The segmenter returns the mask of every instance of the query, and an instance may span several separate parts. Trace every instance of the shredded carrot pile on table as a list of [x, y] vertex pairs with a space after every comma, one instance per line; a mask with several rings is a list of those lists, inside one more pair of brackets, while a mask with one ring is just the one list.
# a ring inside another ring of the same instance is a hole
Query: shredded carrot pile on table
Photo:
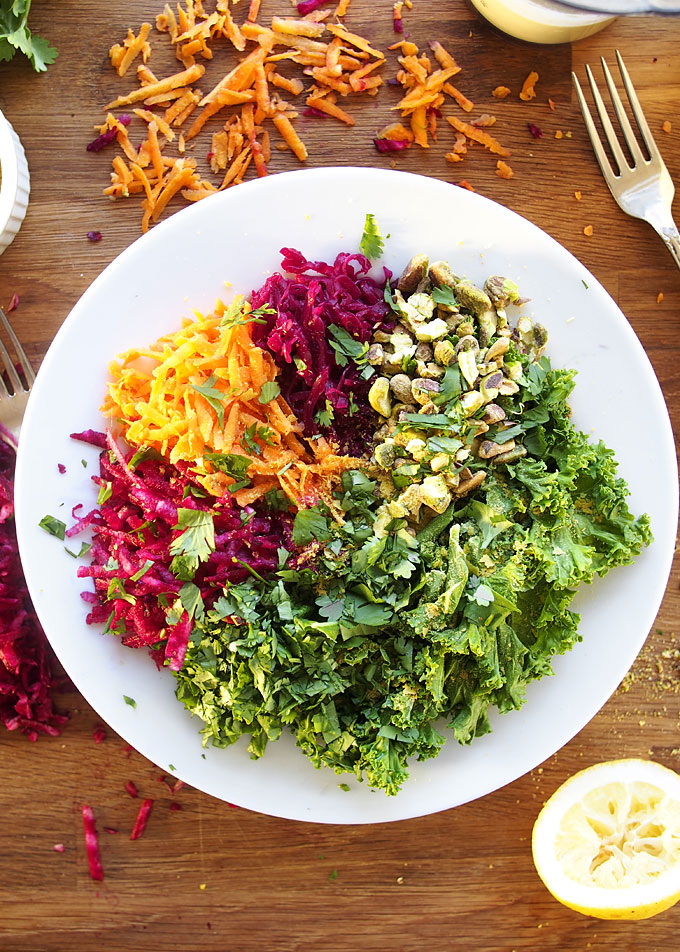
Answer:
[[[347, 13], [351, 0], [340, 0], [334, 11], [335, 22], [327, 22], [332, 10], [316, 10], [303, 17], [273, 16], [269, 26], [258, 23], [260, 0], [251, 0], [244, 21], [237, 24], [232, 9], [239, 0], [216, 0], [214, 12], [208, 13], [200, 0], [183, 0], [173, 8], [168, 2], [156, 19], [156, 30], [167, 36], [183, 69], [160, 80], [146, 64], [152, 52], [148, 38], [152, 25], [144, 22], [137, 36], [130, 29], [126, 39], [109, 50], [110, 61], [120, 76], [124, 76], [137, 56], [143, 61], [137, 65], [138, 86], [107, 104], [110, 111], [139, 104], [147, 108], [133, 110], [147, 125], [147, 137], [138, 149], [133, 147], [124, 128], [111, 112], [98, 130], [101, 135], [117, 127], [116, 139], [124, 154], [114, 157], [110, 186], [103, 191], [113, 198], [143, 195], [143, 232], [158, 221], [166, 206], [179, 192], [186, 201], [196, 201], [243, 181], [251, 163], [259, 177], [267, 174], [272, 152], [270, 133], [280, 138], [275, 149], [288, 149], [303, 163], [309, 152], [294, 127], [299, 108], [286, 97], [305, 97], [306, 108], [352, 126], [355, 118], [339, 101], [360, 94], [375, 96], [383, 81], [377, 73], [386, 58], [363, 37], [348, 30], [339, 19]], [[201, 176], [195, 159], [186, 157], [187, 144], [201, 132], [206, 123], [218, 114], [222, 125], [213, 135], [209, 156], [211, 170], [223, 177], [217, 184]], [[205, 74], [205, 62], [213, 59], [217, 42], [226, 40], [243, 58], [221, 78], [206, 95], [194, 86]], [[298, 65], [310, 84], [285, 74], [286, 64]], [[167, 145], [176, 141], [178, 155], [170, 157]]]
[[220, 497], [239, 481], [222, 470], [208, 454], [225, 454], [248, 459], [247, 469], [248, 485], [231, 492], [239, 506], [249, 505], [272, 489], [282, 489], [297, 506], [323, 500], [332, 503], [334, 489], [342, 472], [359, 464], [353, 457], [337, 455], [328, 440], [317, 438], [308, 444], [300, 439], [302, 427], [275, 385], [276, 368], [270, 355], [252, 342], [247, 304], [237, 301], [240, 311], [218, 302], [213, 314], [184, 321], [181, 330], [162, 337], [149, 347], [129, 350], [110, 365], [111, 378], [102, 410], [123, 425], [123, 434], [133, 445], [150, 447], [174, 464], [182, 461], [197, 465], [199, 482], [212, 494]]
[[[382, 129], [376, 140], [376, 146], [380, 152], [393, 151], [384, 140], [400, 139], [403, 148], [414, 143], [426, 149], [438, 138], [438, 121], [442, 118], [444, 108], [452, 102], [467, 115], [474, 111], [476, 105], [450, 80], [461, 72], [461, 68], [448, 50], [437, 40], [429, 42], [430, 54], [422, 53], [414, 42], [405, 38], [389, 47], [390, 51], [398, 51], [399, 70], [395, 76], [405, 95], [392, 109], [400, 111], [403, 124], [392, 124]], [[473, 142], [479, 143], [499, 155], [508, 157], [511, 153], [487, 133], [480, 130], [496, 123], [496, 116], [485, 113], [468, 123], [450, 115], [445, 117], [457, 132], [454, 148], [444, 155], [448, 162], [460, 163]], [[497, 87], [492, 94], [501, 99], [511, 91], [505, 87]]]

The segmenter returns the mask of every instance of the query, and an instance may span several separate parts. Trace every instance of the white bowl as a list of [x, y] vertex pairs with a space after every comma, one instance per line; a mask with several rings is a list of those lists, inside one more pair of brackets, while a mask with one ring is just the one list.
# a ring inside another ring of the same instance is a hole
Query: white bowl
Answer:
[[28, 204], [30, 189], [30, 179], [28, 167], [23, 147], [16, 133], [4, 115], [0, 113], [0, 255], [10, 245], [19, 230], [25, 216]]
[[[160, 768], [214, 796], [257, 811], [291, 819], [333, 823], [365, 823], [404, 819], [446, 809], [482, 796], [538, 766], [586, 724], [612, 694], [642, 647], [663, 597], [675, 547], [678, 506], [678, 476], [672, 431], [660, 387], [640, 342], [616, 304], [583, 265], [537, 227], [489, 199], [435, 179], [394, 171], [364, 168], [320, 168], [268, 176], [225, 191], [172, 215], [126, 249], [91, 285], [62, 326], [42, 364], [22, 427], [15, 483], [16, 521], [21, 557], [34, 606], [59, 659], [81, 693], [109, 725]], [[575, 426], [595, 434], [614, 450], [631, 491], [630, 510], [649, 514], [656, 541], [630, 566], [620, 567], [580, 590], [574, 608], [581, 613], [582, 644], [554, 661], [555, 676], [531, 683], [523, 709], [491, 718], [495, 730], [464, 748], [450, 736], [438, 758], [411, 764], [411, 778], [397, 797], [387, 797], [329, 769], [315, 770], [288, 734], [269, 746], [261, 761], [251, 760], [243, 741], [227, 749], [201, 748], [200, 723], [177, 702], [170, 670], [159, 671], [145, 652], [124, 647], [119, 640], [85, 624], [87, 609], [79, 593], [91, 585], [76, 577], [76, 561], [64, 552], [64, 544], [38, 527], [46, 513], [68, 521], [73, 505], [95, 506], [98, 492], [90, 476], [97, 471], [98, 449], [70, 440], [68, 433], [105, 425], [100, 413], [111, 357], [129, 347], [142, 346], [180, 325], [181, 316], [212, 308], [217, 297], [250, 292], [281, 264], [280, 247], [293, 246], [313, 260], [333, 260], [338, 252], [358, 249], [366, 213], [374, 213], [385, 238], [384, 263], [398, 274], [416, 250], [449, 260], [455, 271], [479, 282], [490, 274], [506, 274], [532, 302], [528, 311], [545, 325], [550, 335], [548, 352], [555, 365], [579, 370], [571, 403]]]

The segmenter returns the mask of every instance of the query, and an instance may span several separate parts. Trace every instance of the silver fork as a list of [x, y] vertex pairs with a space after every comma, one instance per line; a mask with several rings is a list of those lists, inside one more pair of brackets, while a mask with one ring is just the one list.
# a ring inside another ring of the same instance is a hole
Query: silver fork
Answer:
[[0, 436], [7, 439], [16, 446], [29, 395], [35, 379], [34, 371], [5, 313], [0, 309], [0, 330], [4, 331], [14, 351], [16, 360], [15, 362], [0, 336], [0, 360], [3, 366], [3, 371], [0, 375], [0, 425], [2, 429]]
[[652, 135], [621, 55], [617, 49], [616, 57], [630, 107], [649, 157], [645, 157], [636, 138], [606, 62], [601, 58], [604, 75], [621, 133], [632, 158], [632, 165], [625, 156], [590, 67], [586, 65], [586, 72], [606, 141], [614, 160], [612, 167], [599, 135], [576, 74], [572, 73], [578, 99], [594, 151], [605, 180], [613, 196], [624, 212], [649, 223], [664, 241], [676, 264], [680, 269], [680, 233], [673, 220], [671, 209], [675, 190], [674, 185]]

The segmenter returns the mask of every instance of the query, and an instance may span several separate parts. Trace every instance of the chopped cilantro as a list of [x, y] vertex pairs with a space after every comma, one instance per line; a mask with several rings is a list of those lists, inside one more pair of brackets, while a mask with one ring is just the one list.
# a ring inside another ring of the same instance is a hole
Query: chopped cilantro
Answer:
[[100, 489], [98, 495], [97, 502], [100, 506], [110, 498], [112, 494], [112, 485], [111, 481], [107, 481], [100, 484]]
[[315, 540], [322, 542], [330, 538], [330, 533], [327, 520], [323, 513], [316, 507], [305, 509], [300, 509], [296, 515], [293, 526], [293, 540], [297, 546], [304, 546]]
[[224, 414], [225, 410], [224, 403], [226, 392], [214, 386], [218, 379], [215, 375], [211, 375], [203, 385], [197, 385], [191, 384], [192, 389], [202, 395], [215, 412], [217, 416], [220, 428], [224, 427]]
[[268, 445], [275, 445], [273, 437], [275, 432], [268, 426], [261, 426], [254, 423], [245, 428], [241, 443], [243, 447], [254, 455], [258, 456], [262, 456], [262, 449], [256, 440], [260, 440]]
[[453, 289], [447, 286], [433, 287], [431, 294], [432, 299], [438, 304], [446, 306], [453, 307], [457, 305], [457, 302], [454, 296]]
[[185, 530], [173, 540], [170, 546], [170, 553], [174, 556], [184, 557], [181, 566], [186, 571], [196, 570], [200, 561], [205, 561], [215, 549], [215, 540], [214, 523], [212, 513], [201, 510], [178, 508], [178, 524], [173, 528]]
[[81, 542], [79, 553], [75, 553], [68, 548], [69, 547], [64, 546], [65, 551], [74, 558], [80, 558], [89, 552], [92, 547], [90, 543]]
[[258, 399], [259, 403], [263, 404], [267, 404], [278, 397], [281, 391], [279, 385], [276, 381], [268, 381], [263, 384]]
[[382, 255], [384, 244], [379, 227], [373, 214], [368, 213], [365, 219], [364, 230], [360, 241], [359, 248], [364, 255], [371, 260], [377, 259]]
[[136, 708], [136, 703], [135, 699], [126, 695], [123, 695], [124, 700], [127, 705], [133, 708]]
[[42, 528], [47, 532], [61, 540], [64, 540], [65, 536], [66, 524], [63, 522], [50, 515], [46, 515], [40, 520], [39, 525]]

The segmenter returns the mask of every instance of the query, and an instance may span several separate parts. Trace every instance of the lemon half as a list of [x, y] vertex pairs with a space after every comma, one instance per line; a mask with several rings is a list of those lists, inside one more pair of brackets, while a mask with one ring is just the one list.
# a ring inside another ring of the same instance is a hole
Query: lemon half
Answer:
[[646, 919], [670, 907], [680, 899], [680, 775], [657, 763], [639, 759], [625, 759], [594, 765], [572, 776], [548, 800], [535, 822], [532, 840], [533, 857], [538, 874], [554, 897], [567, 906], [583, 914], [605, 919]]

